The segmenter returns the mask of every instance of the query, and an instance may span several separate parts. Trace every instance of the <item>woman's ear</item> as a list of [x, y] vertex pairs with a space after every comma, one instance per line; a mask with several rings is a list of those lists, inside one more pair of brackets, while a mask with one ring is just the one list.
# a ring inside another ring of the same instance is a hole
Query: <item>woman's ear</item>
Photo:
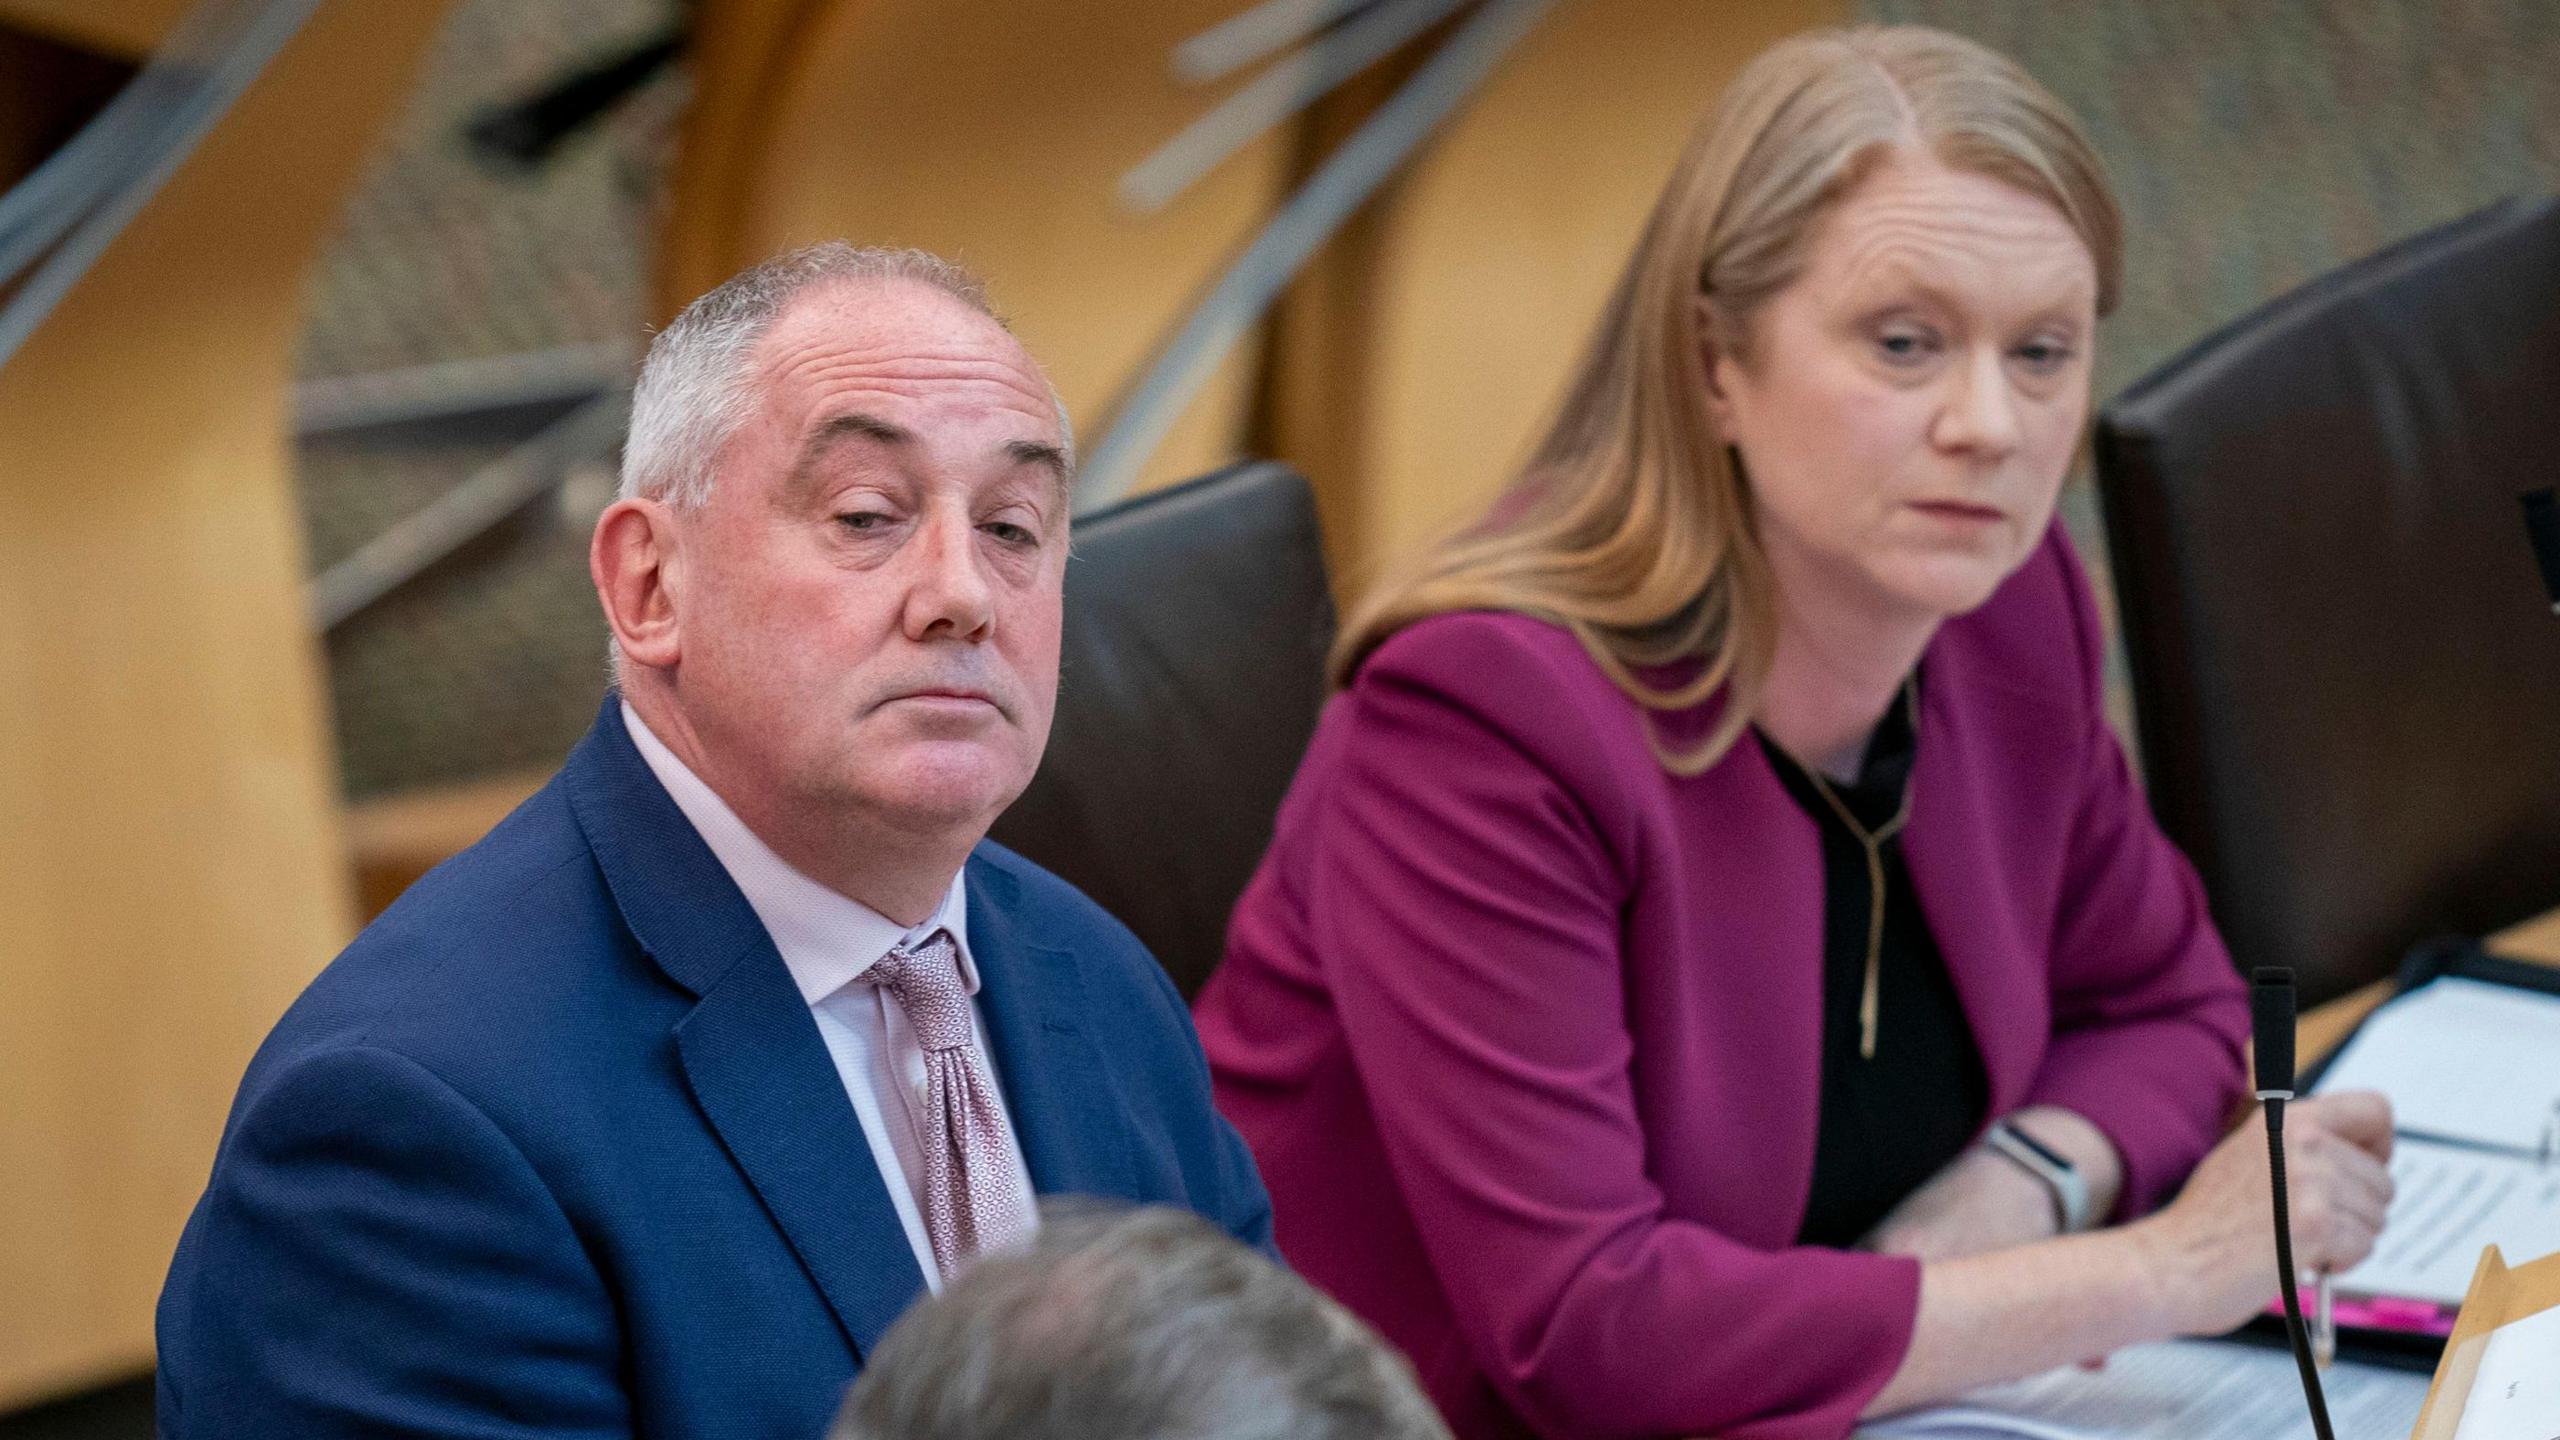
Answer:
[[675, 512], [658, 500], [640, 498], [617, 501], [600, 516], [591, 542], [590, 572], [609, 626], [623, 656], [631, 662], [661, 669], [673, 667], [680, 657], [682, 560]]
[[1705, 401], [1718, 432], [1729, 442], [1736, 438], [1737, 407], [1734, 402], [1734, 392], [1739, 379], [1737, 362], [1720, 339], [1722, 330], [1711, 299], [1702, 293], [1693, 298], [1693, 322], [1701, 368], [1705, 383]]

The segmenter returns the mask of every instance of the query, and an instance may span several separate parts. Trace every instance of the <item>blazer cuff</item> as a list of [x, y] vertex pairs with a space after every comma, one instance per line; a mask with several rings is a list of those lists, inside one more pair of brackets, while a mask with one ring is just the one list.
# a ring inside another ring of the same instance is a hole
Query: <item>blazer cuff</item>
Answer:
[[[2222, 1133], [2230, 1108], [2238, 1102], [2240, 1077], [2233, 1059], [2186, 1036], [2149, 1026], [2057, 1036], [2024, 1103], [2059, 1106], [2085, 1117], [2113, 1142], [2124, 1167], [2123, 1185], [2108, 1223], [2119, 1223], [2147, 1214], [2172, 1197]], [[2229, 1072], [2218, 1083], [2199, 1080], [2219, 1070]]]

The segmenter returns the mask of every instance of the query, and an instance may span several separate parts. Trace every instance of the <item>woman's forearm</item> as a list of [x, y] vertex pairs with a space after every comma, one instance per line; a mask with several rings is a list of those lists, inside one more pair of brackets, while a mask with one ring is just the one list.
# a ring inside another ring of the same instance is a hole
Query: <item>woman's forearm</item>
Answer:
[[2097, 1125], [2074, 1110], [2051, 1104], [2026, 1107], [2007, 1117], [2033, 1137], [2071, 1160], [2089, 1189], [2091, 1219], [2100, 1223], [2114, 1213], [2123, 1190], [2124, 1163], [2114, 1143]]
[[1924, 1265], [1912, 1342], [1899, 1369], [1866, 1409], [1873, 1416], [1948, 1400], [1970, 1389], [2104, 1356], [2119, 1347], [2180, 1333], [2169, 1270], [2171, 1248], [2153, 1227], [2139, 1223]]

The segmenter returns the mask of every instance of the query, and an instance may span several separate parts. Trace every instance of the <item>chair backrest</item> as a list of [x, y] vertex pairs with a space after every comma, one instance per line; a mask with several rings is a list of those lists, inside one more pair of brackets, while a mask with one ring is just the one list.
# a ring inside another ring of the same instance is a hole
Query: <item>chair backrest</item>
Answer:
[[1303, 479], [1279, 464], [1250, 462], [1078, 519], [1068, 572], [1058, 711], [1044, 761], [1028, 790], [995, 824], [993, 837], [1066, 878], [1127, 924], [1149, 946], [1186, 996], [1195, 994], [1221, 956], [1228, 917], [1271, 838], [1275, 816], [1316, 722], [1334, 619], [1311, 492]]
[[2310, 1000], [2383, 976], [2411, 941], [2448, 929], [2478, 934], [2560, 903], [2560, 625], [2539, 587], [2518, 504], [2519, 493], [2560, 478], [2560, 200], [2506, 201], [2306, 285], [2204, 340], [2108, 404], [2097, 425], [2098, 465], [2150, 787], [2163, 826], [2193, 856], [2238, 963], [2292, 965]]

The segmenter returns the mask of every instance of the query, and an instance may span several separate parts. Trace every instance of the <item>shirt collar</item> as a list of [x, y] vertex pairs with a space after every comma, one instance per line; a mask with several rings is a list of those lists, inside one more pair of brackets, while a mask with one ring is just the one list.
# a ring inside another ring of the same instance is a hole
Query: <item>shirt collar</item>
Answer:
[[728, 805], [653, 733], [625, 699], [620, 711], [635, 748], [736, 884], [772, 938], [805, 1002], [814, 1006], [863, 976], [877, 960], [896, 947], [925, 939], [939, 928], [952, 934], [963, 988], [973, 996], [981, 985], [966, 933], [965, 869], [955, 875], [937, 910], [914, 928], [907, 927], [799, 872], [750, 830]]

